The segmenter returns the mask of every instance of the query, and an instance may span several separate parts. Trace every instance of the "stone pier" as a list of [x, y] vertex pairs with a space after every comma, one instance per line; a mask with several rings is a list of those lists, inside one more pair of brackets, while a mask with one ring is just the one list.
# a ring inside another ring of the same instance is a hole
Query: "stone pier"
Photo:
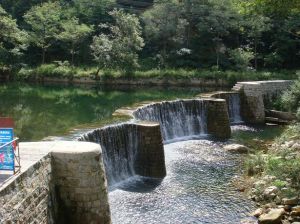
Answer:
[[146, 176], [156, 178], [161, 178], [166, 176], [165, 158], [164, 153], [164, 149], [162, 137], [160, 130], [160, 124], [153, 122], [138, 122], [138, 128], [140, 135], [140, 149], [138, 153], [135, 165], [135, 169], [137, 173], [142, 176]]
[[[159, 123], [155, 122], [148, 122], [129, 123], [123, 123], [97, 129], [85, 134], [77, 140], [82, 141], [94, 142], [102, 146], [104, 156], [107, 160], [106, 162], [107, 178], [109, 181], [110, 175], [119, 175], [114, 172], [121, 167], [125, 169], [132, 166], [134, 172], [129, 169], [126, 175], [135, 175], [135, 174], [147, 177], [156, 178], [163, 178], [166, 176], [166, 172], [163, 141]], [[125, 170], [118, 170], [122, 173]], [[126, 164], [122, 163], [126, 161]]]
[[53, 169], [52, 174], [54, 189], [55, 199], [57, 203], [55, 203], [55, 214], [57, 223], [90, 223], [101, 224], [110, 223], [110, 216], [107, 191], [107, 186], [100, 146], [96, 144], [78, 142], [75, 144], [73, 143], [60, 148], [52, 150], [52, 165]]
[[207, 123], [208, 133], [211, 134], [216, 137], [219, 138], [223, 139], [230, 138], [231, 134], [230, 122], [229, 117], [227, 104], [225, 99], [216, 99], [214, 100], [209, 101], [208, 107], [207, 118]]

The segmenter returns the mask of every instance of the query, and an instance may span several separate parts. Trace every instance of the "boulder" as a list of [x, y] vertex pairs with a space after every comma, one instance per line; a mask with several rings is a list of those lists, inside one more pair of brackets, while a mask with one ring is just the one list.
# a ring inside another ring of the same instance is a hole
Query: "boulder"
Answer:
[[295, 197], [291, 198], [283, 198], [282, 200], [282, 204], [285, 205], [297, 205], [299, 201], [298, 197]]
[[256, 188], [260, 188], [266, 185], [267, 183], [267, 182], [263, 180], [259, 180], [257, 181], [252, 185]]
[[264, 214], [262, 214], [259, 218], [259, 224], [281, 224], [281, 221], [283, 216], [285, 212], [283, 208], [271, 209], [268, 213]]
[[263, 209], [261, 208], [259, 208], [255, 210], [251, 215], [257, 217], [261, 216], [263, 213]]
[[267, 175], [263, 177], [263, 180], [269, 182], [276, 180], [276, 177], [271, 175]]
[[247, 147], [243, 145], [237, 144], [231, 144], [224, 146], [224, 149], [227, 151], [234, 153], [248, 153], [250, 149]]
[[297, 142], [295, 143], [291, 146], [292, 150], [297, 151], [299, 151], [300, 149], [300, 143]]
[[300, 206], [295, 206], [297, 207], [293, 207], [291, 213], [292, 216], [300, 216]]
[[271, 186], [267, 188], [266, 188], [263, 193], [264, 197], [267, 198], [275, 198], [277, 193], [278, 193], [279, 190], [278, 189], [276, 186]]

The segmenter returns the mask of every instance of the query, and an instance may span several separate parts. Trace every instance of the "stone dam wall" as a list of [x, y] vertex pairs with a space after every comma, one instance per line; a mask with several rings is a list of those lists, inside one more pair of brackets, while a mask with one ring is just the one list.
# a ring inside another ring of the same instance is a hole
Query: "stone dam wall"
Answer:
[[132, 107], [127, 107], [121, 108], [114, 112], [114, 116], [126, 116], [137, 120], [144, 121], [159, 122], [163, 138], [166, 142], [183, 138], [210, 134], [218, 138], [229, 138], [231, 134], [229, 116], [226, 101], [222, 99], [206, 98], [195, 98], [193, 99], [189, 99], [148, 103], [136, 105]]
[[240, 93], [239, 93], [235, 91], [218, 91], [214, 92], [204, 93], [198, 95], [197, 97], [202, 98], [209, 98], [224, 99], [226, 102], [229, 115], [229, 117], [231, 124], [235, 124], [242, 123], [243, 121], [243, 119], [241, 115], [241, 100]]
[[[76, 223], [96, 223], [103, 224], [110, 223], [110, 215], [107, 192], [107, 185], [102, 161], [101, 148], [96, 144], [80, 142], [42, 142], [40, 143], [24, 143], [22, 146], [28, 150], [32, 149], [33, 157], [35, 153], [41, 155], [41, 158], [13, 179], [0, 188], [0, 223]], [[42, 156], [40, 153], [42, 148], [47, 148], [48, 153]]]
[[48, 154], [43, 158], [23, 173], [6, 187], [0, 190], [0, 223], [53, 223], [53, 214], [49, 208], [52, 206], [51, 199], [51, 171], [52, 170], [51, 163], [51, 156]]
[[246, 122], [254, 124], [258, 123], [265, 123], [265, 109], [272, 100], [276, 99], [282, 92], [288, 89], [292, 85], [293, 81], [289, 80], [274, 80], [272, 81], [267, 81], [245, 82], [239, 82], [234, 86], [232, 90], [241, 93], [241, 113], [243, 118]]
[[164, 151], [162, 137], [159, 124], [154, 122], [140, 122], [136, 123], [126, 123], [109, 126], [97, 129], [83, 135], [78, 141], [83, 141], [94, 142], [100, 144], [103, 151], [104, 164], [109, 185], [113, 185], [132, 176], [137, 175], [155, 178], [163, 178], [166, 174]]

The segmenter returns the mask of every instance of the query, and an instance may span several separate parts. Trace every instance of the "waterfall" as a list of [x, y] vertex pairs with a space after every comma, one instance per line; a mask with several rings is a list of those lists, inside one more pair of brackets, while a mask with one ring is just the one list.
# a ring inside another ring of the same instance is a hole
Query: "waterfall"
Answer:
[[228, 98], [228, 108], [230, 121], [233, 125], [234, 124], [242, 123], [243, 121], [241, 117], [240, 106], [240, 95], [237, 93], [231, 93]]
[[188, 137], [190, 138], [202, 135], [207, 134], [207, 115], [206, 102], [202, 100], [198, 100], [181, 100], [165, 102], [151, 104], [140, 108], [133, 113], [134, 117], [139, 120], [154, 121], [160, 123], [162, 135], [164, 140], [168, 141], [180, 138]]
[[109, 185], [111, 186], [136, 174], [134, 167], [136, 156], [137, 156], [139, 135], [138, 136], [137, 126], [133, 124], [120, 124], [97, 129], [83, 135], [78, 141], [86, 141], [98, 143], [100, 144], [102, 149], [103, 157], [107, 180]]

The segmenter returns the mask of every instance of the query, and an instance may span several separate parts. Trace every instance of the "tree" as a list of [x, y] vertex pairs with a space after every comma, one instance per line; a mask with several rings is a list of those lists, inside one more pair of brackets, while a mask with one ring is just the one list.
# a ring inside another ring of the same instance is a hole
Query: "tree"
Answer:
[[254, 53], [250, 50], [252, 49], [246, 48], [239, 48], [231, 50], [230, 49], [229, 54], [231, 59], [234, 63], [237, 69], [240, 70], [245, 70], [249, 67], [250, 63], [250, 62], [254, 57]]
[[58, 39], [59, 39], [70, 44], [71, 62], [72, 66], [74, 63], [74, 55], [76, 54], [76, 50], [78, 46], [86, 37], [90, 35], [90, 34], [93, 30], [93, 27], [85, 24], [79, 24], [79, 22], [77, 18], [71, 18], [71, 19], [64, 21], [62, 25], [62, 29], [63, 31], [59, 34]]
[[26, 47], [27, 33], [19, 29], [15, 20], [0, 6], [0, 59], [0, 63], [2, 63], [7, 64], [7, 63], [11, 64], [12, 62], [8, 60], [13, 58], [13, 56], [21, 55], [21, 50], [24, 50]]
[[253, 47], [255, 55], [254, 62], [256, 70], [258, 67], [258, 58], [264, 59], [264, 66], [275, 67], [279, 68], [286, 67], [297, 67], [300, 55], [299, 52], [300, 35], [296, 34], [299, 32], [300, 4], [299, 0], [282, 0], [278, 1], [268, 0], [250, 0], [246, 1], [238, 0], [234, 0], [239, 11], [243, 16], [245, 27], [244, 35], [250, 39], [250, 43]]
[[264, 32], [268, 31], [270, 28], [269, 18], [262, 15], [248, 15], [245, 19], [246, 23], [248, 23], [249, 30], [248, 31], [248, 37], [250, 37], [251, 41], [252, 46], [253, 44], [254, 52], [254, 66], [257, 71], [258, 67], [258, 46], [260, 42], [262, 36]]
[[[107, 68], [115, 67], [114, 68], [124, 69], [127, 73], [133, 69], [138, 68], [138, 56], [137, 52], [143, 49], [144, 43], [142, 36], [141, 38], [142, 33], [140, 24], [138, 19], [136, 16], [126, 13], [121, 10], [114, 10], [109, 14], [115, 19], [115, 25], [111, 26], [107, 26], [107, 24], [101, 24], [101, 28], [108, 29], [109, 34], [101, 34], [93, 38], [93, 42], [91, 46], [92, 54], [94, 58], [98, 65]], [[100, 67], [98, 68], [97, 75], [99, 74]]]
[[111, 21], [111, 19], [109, 15], [108, 14], [109, 10], [110, 12], [116, 4], [116, 0], [95, 0], [91, 1], [83, 0], [72, 0], [76, 13], [76, 17], [77, 17], [82, 21], [87, 24], [91, 24], [96, 25], [100, 23]]
[[179, 50], [181, 47], [181, 43], [183, 43], [186, 20], [180, 16], [180, 9], [177, 1], [172, 0], [172, 1], [163, 2], [155, 4], [153, 8], [145, 12], [142, 17], [143, 21], [145, 24], [145, 32], [146, 38], [148, 42], [153, 44], [158, 50], [161, 64], [165, 67], [168, 56], [172, 50]]
[[200, 36], [203, 38], [204, 36], [209, 37], [211, 41], [205, 44], [211, 47], [215, 54], [215, 64], [217, 69], [219, 69], [221, 56], [223, 54], [226, 52], [227, 48], [225, 41], [227, 37], [234, 34], [234, 31], [238, 29], [238, 23], [239, 19], [237, 13], [234, 11], [230, 1], [211, 0], [213, 1], [206, 1], [205, 4], [201, 3], [198, 7], [198, 15], [199, 19], [198, 19], [196, 27]]
[[29, 32], [29, 39], [32, 44], [42, 49], [42, 64], [46, 63], [45, 62], [45, 55], [48, 49], [53, 43], [57, 38], [61, 30], [62, 14], [62, 8], [58, 2], [44, 2], [46, 3], [32, 7], [24, 16], [25, 22], [29, 25], [31, 29]]

